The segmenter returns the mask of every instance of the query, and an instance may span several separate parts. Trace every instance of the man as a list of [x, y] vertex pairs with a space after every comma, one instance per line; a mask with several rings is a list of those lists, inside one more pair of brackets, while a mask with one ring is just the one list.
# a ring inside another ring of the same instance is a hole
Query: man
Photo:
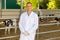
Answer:
[[32, 3], [28, 2], [26, 5], [27, 9], [27, 11], [22, 14], [21, 15], [19, 23], [19, 28], [21, 32], [20, 36], [20, 40], [34, 40], [35, 38], [36, 31], [38, 27], [38, 18], [37, 14], [32, 11]]

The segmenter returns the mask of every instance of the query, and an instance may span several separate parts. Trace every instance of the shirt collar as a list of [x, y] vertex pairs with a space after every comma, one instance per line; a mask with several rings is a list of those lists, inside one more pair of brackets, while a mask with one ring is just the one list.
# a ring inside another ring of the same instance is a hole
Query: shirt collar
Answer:
[[[29, 16], [31, 16], [33, 14], [33, 10], [30, 15]], [[27, 11], [26, 10], [27, 17], [28, 15]]]

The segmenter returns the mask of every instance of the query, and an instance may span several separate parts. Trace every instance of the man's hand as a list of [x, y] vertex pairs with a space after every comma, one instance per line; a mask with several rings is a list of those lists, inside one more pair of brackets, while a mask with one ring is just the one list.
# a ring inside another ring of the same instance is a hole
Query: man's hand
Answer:
[[23, 32], [24, 35], [27, 36], [30, 34], [27, 32]]

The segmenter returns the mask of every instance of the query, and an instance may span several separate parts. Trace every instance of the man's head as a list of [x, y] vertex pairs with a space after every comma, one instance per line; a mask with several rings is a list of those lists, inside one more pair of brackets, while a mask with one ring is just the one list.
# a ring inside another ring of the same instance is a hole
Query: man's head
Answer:
[[32, 3], [31, 2], [27, 2], [26, 6], [28, 11], [31, 11], [32, 9]]

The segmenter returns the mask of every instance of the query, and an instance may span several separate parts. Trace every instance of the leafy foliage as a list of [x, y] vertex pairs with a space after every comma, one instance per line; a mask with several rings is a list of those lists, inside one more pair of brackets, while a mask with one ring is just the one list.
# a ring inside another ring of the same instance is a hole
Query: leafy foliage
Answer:
[[[26, 4], [27, 2], [31, 2], [32, 4], [32, 9], [38, 9], [38, 0], [22, 0], [23, 2], [23, 8], [25, 9], [26, 8]], [[17, 3], [20, 7], [20, 2], [22, 1], [18, 0], [17, 0]]]
[[56, 9], [57, 8], [56, 5], [56, 1], [54, 0], [49, 0], [49, 4], [48, 2], [47, 7], [48, 5], [47, 9]]

